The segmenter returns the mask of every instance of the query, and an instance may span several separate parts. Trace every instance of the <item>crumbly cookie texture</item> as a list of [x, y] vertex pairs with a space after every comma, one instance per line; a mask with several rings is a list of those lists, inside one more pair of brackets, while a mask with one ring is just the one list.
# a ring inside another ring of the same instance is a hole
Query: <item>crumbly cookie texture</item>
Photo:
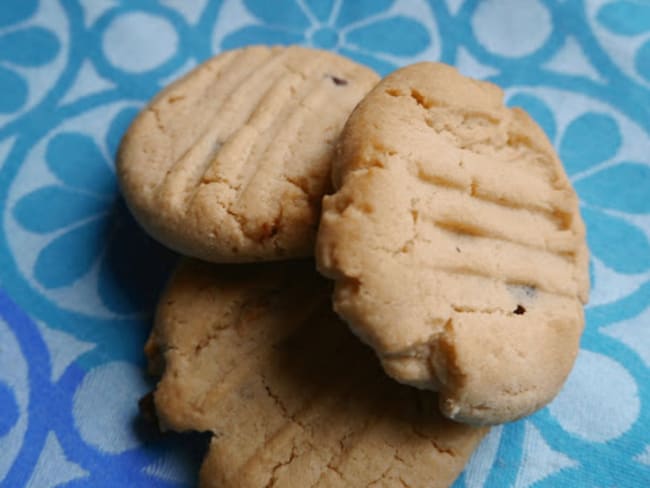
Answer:
[[420, 63], [394, 72], [377, 85], [353, 112], [341, 136], [339, 156], [332, 167], [336, 194], [325, 198], [315, 254], [321, 272], [335, 280], [334, 307], [358, 336], [374, 348], [388, 373], [401, 382], [440, 392], [440, 408], [447, 417], [473, 423], [498, 423], [515, 419], [539, 409], [556, 395], [574, 363], [584, 322], [583, 305], [588, 299], [588, 252], [577, 197], [550, 142], [536, 123], [522, 109], [504, 107], [502, 91], [494, 85], [462, 77], [454, 68], [442, 64]]
[[330, 189], [330, 169], [336, 141], [352, 109], [380, 78], [373, 71], [335, 54], [308, 48], [255, 46], [223, 53], [203, 64], [161, 92], [138, 116], [125, 135], [117, 159], [118, 177], [126, 202], [139, 223], [154, 237], [167, 246], [184, 254], [215, 262], [244, 262], [312, 255], [322, 196]]
[[153, 331], [146, 348], [151, 371], [162, 376], [153, 397], [162, 429], [207, 431], [215, 433], [200, 473], [200, 486], [221, 488], [278, 487], [446, 487], [453, 482], [487, 429], [455, 423], [438, 414], [436, 394], [401, 385], [386, 376], [372, 351], [357, 340], [331, 309], [331, 285], [317, 274], [311, 261], [240, 265], [211, 265], [186, 259], [176, 272], [161, 299]]

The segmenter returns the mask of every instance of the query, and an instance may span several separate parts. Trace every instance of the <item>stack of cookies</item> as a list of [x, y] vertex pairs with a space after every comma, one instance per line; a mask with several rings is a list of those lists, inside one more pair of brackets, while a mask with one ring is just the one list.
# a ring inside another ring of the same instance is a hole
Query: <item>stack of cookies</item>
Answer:
[[381, 81], [374, 72], [336, 54], [306, 48], [257, 46], [221, 53], [163, 91], [141, 112], [124, 137], [118, 158], [118, 172], [123, 195], [140, 225], [162, 243], [184, 255], [161, 298], [146, 351], [151, 371], [161, 378], [152, 398], [162, 430], [210, 431], [213, 435], [200, 477], [202, 487], [443, 487], [451, 485], [490, 425], [514, 420], [540, 409], [558, 393], [574, 362], [584, 321], [582, 308], [588, 297], [588, 253], [576, 195], [547, 137], [524, 111], [504, 107], [502, 90], [488, 83], [470, 80], [444, 64], [422, 63], [400, 69]]

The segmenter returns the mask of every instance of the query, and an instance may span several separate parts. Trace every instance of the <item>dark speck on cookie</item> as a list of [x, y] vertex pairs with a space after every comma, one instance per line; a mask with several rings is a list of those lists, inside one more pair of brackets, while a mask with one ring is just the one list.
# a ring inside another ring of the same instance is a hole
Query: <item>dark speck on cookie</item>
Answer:
[[348, 84], [348, 81], [344, 79], [337, 77], [333, 75], [327, 75], [333, 82], [335, 85], [340, 86], [344, 86]]
[[513, 313], [518, 315], [522, 315], [525, 314], [526, 310], [522, 305], [517, 305], [517, 306]]

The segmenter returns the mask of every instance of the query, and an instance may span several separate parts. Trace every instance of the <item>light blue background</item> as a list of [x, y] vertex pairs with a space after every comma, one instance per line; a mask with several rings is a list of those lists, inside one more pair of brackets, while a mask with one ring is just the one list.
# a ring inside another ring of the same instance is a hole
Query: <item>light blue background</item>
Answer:
[[165, 0], [3, 0], [0, 4], [0, 486], [185, 486], [194, 483], [204, 439], [158, 439], [135, 420], [137, 399], [153, 386], [143, 373], [143, 347], [157, 293], [174, 257], [138, 230], [117, 193], [113, 163], [116, 145], [138, 108], [168, 82], [220, 50], [252, 43], [299, 43], [338, 51], [384, 73], [422, 59], [446, 61], [467, 74], [503, 85], [509, 104], [524, 106], [539, 122], [553, 141], [580, 196], [591, 250], [592, 293], [580, 355], [562, 394], [548, 407], [527, 419], [492, 430], [455, 486], [460, 487], [648, 487], [650, 478], [650, 2], [615, 0], [348, 0]]

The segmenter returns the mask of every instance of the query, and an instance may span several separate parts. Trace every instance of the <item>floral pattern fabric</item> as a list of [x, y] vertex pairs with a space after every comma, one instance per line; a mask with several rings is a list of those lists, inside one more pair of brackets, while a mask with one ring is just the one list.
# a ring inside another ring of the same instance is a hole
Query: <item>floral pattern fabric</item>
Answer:
[[154, 386], [144, 373], [143, 343], [149, 331], [155, 299], [176, 257], [144, 234], [129, 214], [116, 187], [114, 159], [120, 138], [139, 108], [166, 84], [219, 51], [251, 44], [300, 44], [339, 52], [386, 74], [400, 66], [424, 60], [439, 60], [457, 66], [463, 73], [502, 85], [508, 104], [524, 107], [540, 124], [554, 144], [579, 195], [591, 252], [592, 295], [586, 311], [587, 323], [576, 365], [559, 397], [547, 407], [522, 421], [492, 428], [454, 487], [650, 487], [650, 3], [643, 0], [288, 0], [3, 0], [0, 4], [0, 486], [193, 486], [206, 442], [205, 435], [158, 437], [137, 420], [137, 400]]

